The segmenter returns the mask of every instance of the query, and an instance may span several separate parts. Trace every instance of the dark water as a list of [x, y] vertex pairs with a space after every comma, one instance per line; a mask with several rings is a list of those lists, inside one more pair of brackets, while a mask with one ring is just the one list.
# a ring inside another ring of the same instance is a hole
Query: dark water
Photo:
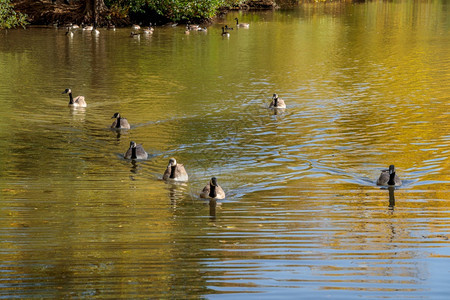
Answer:
[[[444, 299], [450, 294], [449, 123], [450, 70], [448, 5], [445, 1], [390, 3], [380, 1], [354, 5], [304, 6], [294, 10], [227, 15], [225, 19], [209, 27], [208, 32], [185, 35], [183, 26], [157, 28], [152, 37], [129, 38], [130, 29], [102, 30], [98, 37], [79, 31], [69, 39], [63, 29], [35, 29], [0, 32], [0, 193], [0, 298], [9, 298], [244, 298], [248, 299], [311, 298], [409, 298]], [[170, 156], [184, 164], [190, 176], [189, 183], [173, 184], [160, 180]], [[381, 170], [394, 163], [404, 185], [394, 191], [376, 187], [375, 182]], [[223, 201], [207, 202], [197, 196], [213, 175], [228, 195]], [[130, 162], [122, 158], [131, 140], [141, 143], [150, 155], [147, 161]], [[68, 109], [68, 97], [60, 93], [67, 87], [86, 97], [87, 109]], [[127, 117], [133, 128], [119, 133], [108, 129], [115, 111]], [[235, 16], [251, 24], [249, 29], [233, 30], [229, 39], [220, 35], [223, 24], [232, 24]], [[276, 114], [266, 108], [275, 91], [287, 102], [287, 109]]]

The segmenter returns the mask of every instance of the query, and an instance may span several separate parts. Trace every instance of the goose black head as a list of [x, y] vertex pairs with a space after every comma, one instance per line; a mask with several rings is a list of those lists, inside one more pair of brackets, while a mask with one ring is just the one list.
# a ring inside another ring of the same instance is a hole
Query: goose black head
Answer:
[[394, 165], [390, 165], [389, 168], [389, 174], [395, 174], [395, 169]]
[[176, 159], [174, 158], [170, 158], [169, 160], [169, 164], [167, 165], [172, 166], [176, 166], [177, 164]]

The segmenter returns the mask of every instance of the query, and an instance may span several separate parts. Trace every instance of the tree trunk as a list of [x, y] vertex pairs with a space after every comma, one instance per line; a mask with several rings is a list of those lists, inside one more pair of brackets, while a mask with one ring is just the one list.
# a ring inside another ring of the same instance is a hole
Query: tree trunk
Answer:
[[84, 11], [84, 21], [87, 23], [91, 23], [95, 26], [99, 24], [99, 23], [103, 23], [100, 21], [102, 20], [101, 16], [107, 11], [107, 8], [105, 4], [104, 5], [104, 0], [85, 0]]

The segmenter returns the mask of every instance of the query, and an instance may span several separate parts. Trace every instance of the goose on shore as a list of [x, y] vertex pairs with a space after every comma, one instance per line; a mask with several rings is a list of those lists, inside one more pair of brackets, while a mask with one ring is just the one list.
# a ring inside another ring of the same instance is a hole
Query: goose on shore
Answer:
[[188, 179], [188, 175], [183, 165], [178, 163], [177, 162], [175, 158], [170, 158], [166, 169], [163, 175], [163, 180], [168, 180], [183, 181], [187, 181]]
[[74, 98], [73, 98], [71, 89], [69, 88], [66, 89], [66, 90], [61, 93], [64, 94], [69, 94], [69, 106], [78, 107], [86, 107], [87, 105], [85, 101], [85, 97], [83, 96], [78, 96]]
[[203, 189], [200, 195], [201, 198], [224, 199], [225, 197], [225, 193], [222, 188], [218, 185], [216, 177], [212, 177], [210, 181]]

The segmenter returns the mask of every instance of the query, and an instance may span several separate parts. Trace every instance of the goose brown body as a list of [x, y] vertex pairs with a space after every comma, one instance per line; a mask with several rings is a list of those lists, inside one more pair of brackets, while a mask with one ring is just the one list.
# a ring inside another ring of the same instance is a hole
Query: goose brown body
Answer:
[[178, 163], [175, 159], [176, 158], [171, 158], [163, 175], [163, 180], [188, 181], [188, 175], [183, 165]]
[[217, 179], [213, 176], [210, 181], [203, 189], [200, 195], [201, 198], [223, 199], [225, 198], [225, 193], [221, 187], [217, 184]]
[[69, 106], [78, 107], [87, 107], [87, 103], [85, 101], [85, 97], [83, 96], [78, 96], [74, 98], [73, 97], [72, 92], [70, 88], [68, 88], [62, 93], [65, 94], [65, 93], [69, 94]]
[[126, 153], [124, 154], [124, 158], [127, 159], [147, 159], [148, 155], [146, 151], [144, 149], [141, 144], [137, 144], [133, 141], [131, 141], [130, 144], [130, 146]]
[[120, 117], [122, 116], [118, 113], [116, 113], [111, 117], [117, 119], [112, 123], [111, 128], [120, 129], [129, 129], [131, 128], [129, 123], [128, 122], [126, 118]]
[[272, 101], [269, 106], [269, 108], [286, 108], [286, 104], [285, 103], [281, 98], [279, 98], [277, 94], [273, 94]]
[[236, 22], [236, 27], [239, 28], [249, 28], [249, 25], [251, 24], [247, 23], [239, 23], [239, 22], [238, 18], [235, 18]]
[[377, 181], [377, 185], [386, 186], [401, 186], [402, 182], [395, 172], [395, 166], [390, 164], [389, 169], [382, 170], [380, 175]]

